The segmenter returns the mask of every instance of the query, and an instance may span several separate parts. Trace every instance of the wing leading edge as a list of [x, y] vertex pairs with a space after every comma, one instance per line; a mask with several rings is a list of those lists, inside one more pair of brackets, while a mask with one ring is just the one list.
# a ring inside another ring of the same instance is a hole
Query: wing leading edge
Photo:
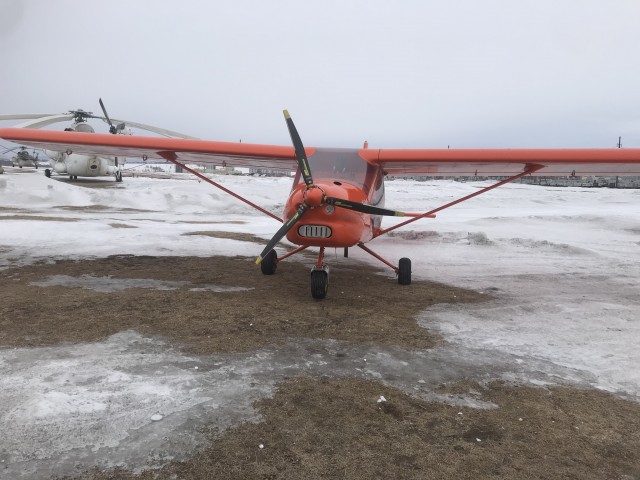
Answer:
[[532, 175], [541, 176], [640, 175], [640, 148], [608, 149], [414, 149], [369, 149], [361, 150], [360, 155], [370, 163], [382, 166], [388, 174], [400, 176], [413, 175], [440, 176], [510, 176], [520, 173], [528, 166], [543, 166]]
[[[509, 176], [517, 174], [532, 166], [543, 166], [532, 175], [545, 176], [640, 175], [640, 148], [609, 149], [357, 149], [359, 156], [371, 164], [381, 166], [388, 174], [399, 176], [417, 175], [438, 176]], [[297, 166], [294, 148], [290, 146], [265, 145], [186, 139], [55, 131], [17, 128], [0, 129], [0, 138], [35, 147], [58, 151], [71, 151], [78, 154], [163, 159], [170, 157], [181, 163], [197, 163], [236, 167], [262, 168], [294, 171]], [[312, 156], [317, 149], [307, 147], [306, 152], [313, 166]]]
[[[37, 148], [88, 155], [113, 156], [166, 160], [168, 151], [179, 163], [199, 163], [223, 166], [277, 169], [294, 171], [297, 165], [293, 147], [209, 141], [192, 139], [103, 134], [12, 128], [0, 129], [0, 138]], [[315, 149], [307, 149], [307, 155], [312, 155]]]

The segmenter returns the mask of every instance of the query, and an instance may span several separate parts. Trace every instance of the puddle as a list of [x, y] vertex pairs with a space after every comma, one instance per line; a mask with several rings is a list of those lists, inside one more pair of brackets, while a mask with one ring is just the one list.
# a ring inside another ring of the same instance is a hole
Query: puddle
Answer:
[[[83, 288], [105, 293], [112, 293], [134, 288], [141, 288], [159, 290], [176, 290], [187, 287], [194, 284], [187, 281], [172, 281], [149, 279], [130, 279], [114, 278], [110, 276], [103, 276], [99, 277], [91, 275], [84, 275], [77, 277], [62, 275], [52, 275], [41, 281], [32, 282], [28, 285], [41, 287], [62, 286], [72, 288]], [[193, 286], [189, 291], [234, 292], [251, 290], [252, 288], [223, 286], [219, 285], [210, 284], [206, 285]]]

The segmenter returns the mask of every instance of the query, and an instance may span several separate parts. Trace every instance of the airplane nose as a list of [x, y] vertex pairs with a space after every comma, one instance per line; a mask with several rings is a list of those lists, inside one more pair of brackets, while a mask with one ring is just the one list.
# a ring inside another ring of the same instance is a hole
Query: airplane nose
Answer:
[[318, 186], [312, 185], [306, 189], [303, 195], [303, 202], [311, 208], [315, 208], [321, 206], [326, 196], [324, 190]]

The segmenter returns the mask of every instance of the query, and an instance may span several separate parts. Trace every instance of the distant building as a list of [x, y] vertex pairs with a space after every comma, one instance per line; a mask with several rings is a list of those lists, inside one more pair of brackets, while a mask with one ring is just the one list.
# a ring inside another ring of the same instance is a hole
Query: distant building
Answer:
[[261, 175], [275, 177], [291, 176], [291, 171], [289, 170], [265, 169], [267, 168], [249, 168], [249, 174], [256, 175]]

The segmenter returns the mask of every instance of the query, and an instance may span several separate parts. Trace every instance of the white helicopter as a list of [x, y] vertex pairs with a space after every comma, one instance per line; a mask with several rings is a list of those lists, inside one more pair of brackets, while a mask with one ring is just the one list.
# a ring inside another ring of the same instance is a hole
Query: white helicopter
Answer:
[[[105, 116], [97, 116], [81, 109], [73, 110], [60, 114], [18, 114], [0, 115], [0, 121], [7, 120], [29, 120], [14, 127], [16, 128], [40, 128], [57, 123], [71, 121], [73, 122], [64, 131], [95, 133], [93, 127], [88, 123], [88, 119], [99, 119], [105, 121], [109, 126], [109, 133], [132, 135], [131, 127], [155, 133], [167, 137], [191, 139], [197, 138], [180, 133], [140, 123], [109, 118], [101, 98], [98, 100]], [[122, 181], [122, 168], [127, 158], [82, 155], [73, 153], [69, 151], [55, 151], [45, 150], [44, 153], [51, 158], [53, 169], [45, 169], [45, 176], [50, 177], [54, 172], [60, 175], [68, 175], [71, 180], [76, 180], [80, 177], [87, 177], [114, 176], [117, 183]]]
[[27, 147], [23, 146], [17, 146], [19, 147], [9, 148], [1, 153], [6, 154], [12, 152], [17, 151], [11, 159], [12, 166], [21, 168], [26, 167], [34, 167], [37, 169], [39, 165], [39, 153], [33, 150], [32, 154], [28, 152]]

